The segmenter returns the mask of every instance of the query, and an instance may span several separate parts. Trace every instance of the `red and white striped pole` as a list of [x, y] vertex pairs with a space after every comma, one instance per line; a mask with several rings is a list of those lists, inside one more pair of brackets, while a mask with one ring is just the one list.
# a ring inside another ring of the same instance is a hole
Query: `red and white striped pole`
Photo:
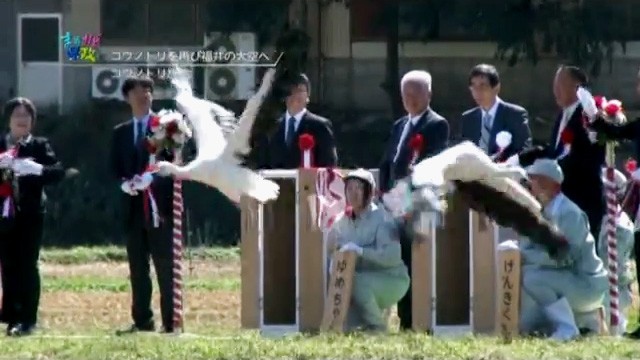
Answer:
[[[183, 310], [183, 268], [182, 264], [183, 260], [183, 221], [184, 205], [182, 189], [182, 179], [175, 178], [173, 186], [173, 242], [172, 246], [173, 250], [173, 321], [174, 331], [180, 330], [184, 333]], [[175, 161], [177, 164], [181, 163], [181, 152], [177, 151]]]
[[606, 148], [606, 162], [607, 166], [606, 173], [606, 177], [607, 181], [605, 185], [606, 193], [607, 217], [606, 225], [609, 281], [610, 305], [610, 331], [614, 334], [619, 333], [618, 328], [620, 324], [619, 307], [618, 274], [616, 222], [618, 211], [617, 191], [614, 178], [615, 156], [614, 143], [607, 143]]

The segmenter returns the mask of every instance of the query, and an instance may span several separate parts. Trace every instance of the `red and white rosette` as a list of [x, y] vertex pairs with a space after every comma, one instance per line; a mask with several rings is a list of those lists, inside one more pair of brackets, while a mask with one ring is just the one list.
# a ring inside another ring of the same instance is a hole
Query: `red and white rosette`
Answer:
[[562, 159], [570, 154], [572, 144], [574, 140], [574, 135], [572, 131], [572, 130], [567, 127], [565, 127], [565, 128], [562, 132], [560, 137], [560, 141], [563, 147], [562, 153], [557, 157], [557, 161]]
[[499, 162], [503, 162], [503, 160], [500, 160], [506, 148], [507, 148], [511, 145], [513, 137], [512, 134], [506, 131], [500, 131], [496, 136], [496, 144], [498, 147], [498, 151], [491, 157], [493, 161]]
[[300, 150], [301, 156], [301, 168], [312, 168], [314, 160], [313, 157], [313, 150], [315, 146], [315, 139], [310, 133], [305, 133], [299, 136], [298, 145]]
[[[2, 205], [2, 218], [8, 218], [12, 217], [15, 213], [14, 194], [14, 188], [11, 179], [9, 179], [0, 184], [0, 198], [4, 199]], [[19, 147], [15, 146], [7, 150], [2, 155], [12, 159], [17, 158], [18, 148]]]
[[425, 144], [424, 143], [424, 139], [422, 135], [420, 134], [416, 134], [410, 139], [409, 144], [409, 148], [411, 151], [411, 159], [409, 165], [412, 166], [416, 163], [420, 155], [424, 149]]

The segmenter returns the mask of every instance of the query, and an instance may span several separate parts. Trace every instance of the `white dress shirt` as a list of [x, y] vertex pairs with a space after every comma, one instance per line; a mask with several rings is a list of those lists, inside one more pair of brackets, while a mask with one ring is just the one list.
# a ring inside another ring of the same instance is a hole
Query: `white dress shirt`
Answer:
[[284, 121], [285, 119], [285, 132], [284, 130], [285, 142], [290, 137], [288, 136], [292, 136], [295, 134], [287, 134], [287, 132], [289, 128], [289, 121], [292, 117], [296, 120], [295, 121], [294, 129], [296, 133], [297, 131], [303, 116], [306, 114], [307, 110], [306, 108], [294, 115], [292, 115], [287, 111], [286, 110]]
[[481, 112], [481, 119], [483, 119], [488, 115], [489, 122], [487, 125], [489, 129], [491, 129], [493, 125], [497, 110], [498, 106], [502, 102], [500, 98], [498, 97], [497, 96], [496, 100], [492, 106], [487, 112], [484, 108], [480, 108]]

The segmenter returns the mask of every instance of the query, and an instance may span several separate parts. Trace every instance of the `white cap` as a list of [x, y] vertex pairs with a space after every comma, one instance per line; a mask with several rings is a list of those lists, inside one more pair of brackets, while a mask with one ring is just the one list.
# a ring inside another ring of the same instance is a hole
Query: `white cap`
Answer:
[[561, 168], [556, 160], [548, 159], [538, 159], [530, 166], [526, 169], [527, 175], [534, 175], [543, 176], [547, 177], [559, 184], [563, 184], [564, 176]]
[[371, 185], [371, 188], [374, 189], [376, 188], [376, 184], [374, 176], [371, 172], [365, 169], [361, 168], [355, 170], [348, 173], [344, 178], [345, 182], [350, 179], [358, 179], [366, 182]]

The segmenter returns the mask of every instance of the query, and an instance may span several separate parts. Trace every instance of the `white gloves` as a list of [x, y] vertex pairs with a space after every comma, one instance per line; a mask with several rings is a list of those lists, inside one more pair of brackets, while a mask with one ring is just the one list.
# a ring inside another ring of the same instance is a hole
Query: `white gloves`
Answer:
[[363, 252], [363, 248], [359, 246], [352, 242], [350, 242], [346, 244], [341, 247], [340, 252], [344, 252], [351, 251], [355, 252], [359, 255], [361, 256]]
[[7, 169], [11, 168], [13, 163], [14, 157], [7, 150], [6, 152], [0, 153], [0, 168], [3, 169]]
[[142, 175], [137, 175], [131, 180], [132, 182], [132, 187], [134, 190], [143, 191], [148, 188], [151, 184], [153, 180], [153, 176], [150, 173], [146, 172]]
[[598, 111], [595, 101], [591, 93], [583, 87], [579, 87], [576, 92], [577, 98], [578, 98], [584, 112], [589, 118], [592, 122], [595, 117]]
[[121, 190], [125, 193], [131, 196], [134, 196], [138, 194], [138, 193], [134, 188], [133, 190], [133, 185], [132, 181], [126, 180], [121, 184]]
[[43, 165], [36, 162], [31, 159], [25, 158], [19, 158], [14, 160], [12, 165], [12, 169], [17, 176], [22, 176], [33, 175], [38, 176], [42, 175], [43, 169]]
[[121, 185], [121, 190], [125, 193], [129, 195], [134, 196], [138, 194], [139, 192], [143, 191], [149, 187], [153, 181], [153, 175], [147, 172], [142, 175], [136, 175], [133, 179], [124, 181]]

